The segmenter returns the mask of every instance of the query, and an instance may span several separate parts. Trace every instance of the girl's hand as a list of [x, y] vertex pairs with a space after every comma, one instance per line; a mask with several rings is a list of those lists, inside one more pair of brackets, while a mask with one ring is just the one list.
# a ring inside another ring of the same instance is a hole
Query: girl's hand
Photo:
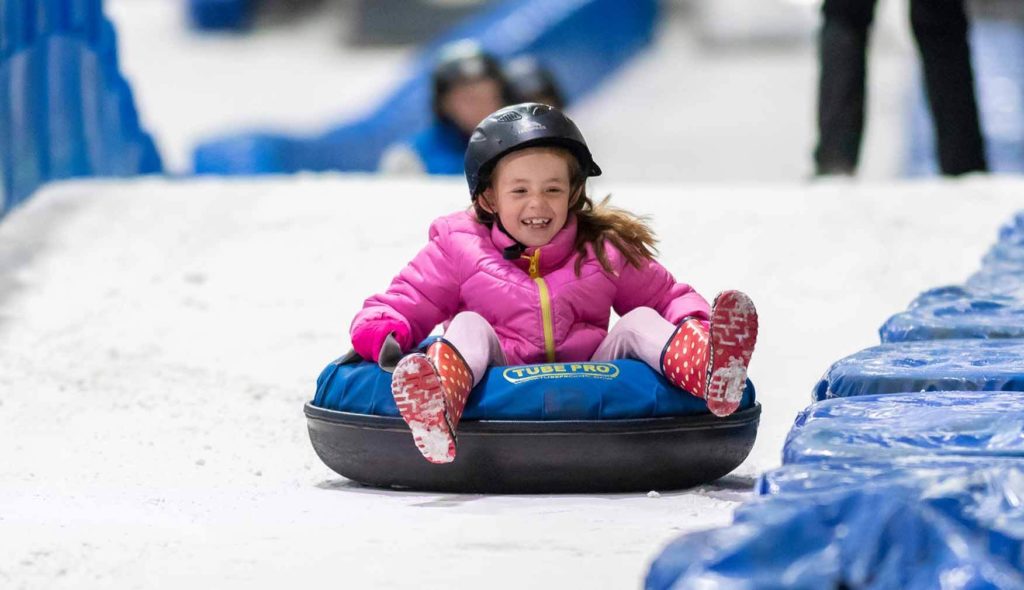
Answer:
[[376, 321], [366, 322], [351, 334], [352, 345], [356, 352], [365, 359], [370, 359], [377, 363], [382, 345], [389, 334], [394, 333], [396, 339], [404, 351], [410, 347], [411, 336], [407, 325], [402, 321], [384, 318]]

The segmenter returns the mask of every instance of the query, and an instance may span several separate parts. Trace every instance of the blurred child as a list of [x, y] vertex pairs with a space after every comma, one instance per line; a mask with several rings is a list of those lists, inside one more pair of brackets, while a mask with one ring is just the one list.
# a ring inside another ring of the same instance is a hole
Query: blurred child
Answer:
[[565, 105], [564, 97], [552, 72], [541, 64], [536, 58], [526, 55], [514, 59], [508, 62], [503, 70], [511, 95], [511, 103], [523, 103], [530, 102], [544, 104], [560, 109], [564, 109]]
[[435, 119], [432, 126], [408, 139], [390, 147], [383, 154], [380, 165], [380, 172], [404, 174], [461, 174], [463, 170], [463, 159], [470, 136], [476, 126], [483, 118], [505, 105], [508, 91], [504, 77], [496, 60], [472, 42], [462, 41], [444, 49], [432, 75], [433, 96], [432, 107]]
[[[744, 391], [747, 367], [757, 338], [758, 316], [748, 296], [733, 290], [720, 294], [712, 307], [688, 285], [679, 282], [653, 258], [654, 235], [643, 219], [603, 203], [595, 205], [586, 194], [586, 178], [601, 174], [578, 127], [561, 112], [546, 105], [530, 103], [504, 108], [487, 117], [475, 130], [464, 159], [473, 208], [436, 219], [430, 226], [429, 242], [382, 293], [369, 297], [351, 324], [353, 349], [365, 358], [378, 360], [390, 334], [406, 352], [426, 337], [438, 323], [445, 323], [445, 334], [424, 351], [405, 355], [393, 370], [392, 393], [421, 453], [432, 463], [452, 462], [456, 452], [455, 432], [470, 392], [491, 365], [640, 359], [682, 390], [705, 400], [711, 412], [722, 417], [736, 411]], [[608, 326], [612, 308], [622, 317], [609, 333]]]

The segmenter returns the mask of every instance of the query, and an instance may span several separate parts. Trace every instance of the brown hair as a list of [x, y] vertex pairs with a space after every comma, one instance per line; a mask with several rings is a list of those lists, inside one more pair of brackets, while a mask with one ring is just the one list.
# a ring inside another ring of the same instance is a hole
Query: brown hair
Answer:
[[[577, 277], [587, 256], [587, 246], [592, 245], [594, 254], [604, 270], [609, 273], [614, 272], [605, 250], [605, 243], [610, 242], [635, 268], [641, 268], [645, 262], [654, 258], [657, 239], [649, 226], [647, 217], [635, 215], [623, 209], [609, 205], [610, 195], [595, 204], [586, 193], [586, 177], [577, 159], [566, 148], [550, 147], [564, 157], [569, 166], [570, 186], [570, 199], [569, 214], [575, 214], [577, 221], [577, 232], [574, 247], [578, 254], [575, 266]], [[486, 189], [492, 186], [494, 166], [481, 171], [478, 191], [473, 197], [473, 208], [479, 222], [491, 227], [495, 220], [495, 215], [484, 209], [480, 202]]]

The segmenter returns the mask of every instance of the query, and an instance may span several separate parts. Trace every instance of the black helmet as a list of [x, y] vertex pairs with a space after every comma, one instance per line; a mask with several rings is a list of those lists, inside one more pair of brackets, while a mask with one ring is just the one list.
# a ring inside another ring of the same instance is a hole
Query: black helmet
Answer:
[[[519, 57], [507, 63], [503, 71], [511, 92], [514, 103], [527, 102], [541, 102], [560, 109], [564, 107], [564, 98], [551, 71], [543, 66], [536, 58], [527, 55]], [[543, 96], [549, 100], [540, 100]]]
[[440, 118], [445, 118], [441, 105], [442, 99], [456, 84], [481, 79], [493, 79], [499, 84], [503, 96], [508, 94], [507, 85], [497, 60], [489, 54], [483, 51], [479, 44], [472, 41], [465, 40], [448, 45], [442, 48], [432, 74], [433, 95], [432, 106], [435, 114]]
[[479, 191], [481, 177], [489, 173], [500, 158], [511, 152], [530, 147], [555, 146], [566, 148], [575, 156], [586, 176], [600, 176], [601, 170], [594, 161], [583, 136], [575, 124], [559, 110], [539, 103], [523, 103], [503, 108], [491, 114], [480, 123], [472, 134], [465, 156], [465, 172], [471, 195], [474, 199]]

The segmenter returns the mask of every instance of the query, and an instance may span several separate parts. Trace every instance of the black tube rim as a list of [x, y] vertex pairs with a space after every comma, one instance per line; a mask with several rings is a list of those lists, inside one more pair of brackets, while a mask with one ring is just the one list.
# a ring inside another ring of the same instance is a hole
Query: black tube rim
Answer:
[[[741, 428], [758, 421], [761, 413], [761, 405], [756, 401], [753, 406], [726, 417], [719, 417], [709, 414], [685, 416], [630, 419], [582, 420], [465, 420], [458, 425], [459, 436], [496, 434], [505, 435], [521, 434], [525, 435], [552, 434], [593, 435], [643, 433], [662, 431], [700, 431]], [[408, 431], [408, 427], [402, 418], [353, 413], [321, 408], [307, 402], [303, 408], [307, 419], [352, 427], [392, 431]]]

